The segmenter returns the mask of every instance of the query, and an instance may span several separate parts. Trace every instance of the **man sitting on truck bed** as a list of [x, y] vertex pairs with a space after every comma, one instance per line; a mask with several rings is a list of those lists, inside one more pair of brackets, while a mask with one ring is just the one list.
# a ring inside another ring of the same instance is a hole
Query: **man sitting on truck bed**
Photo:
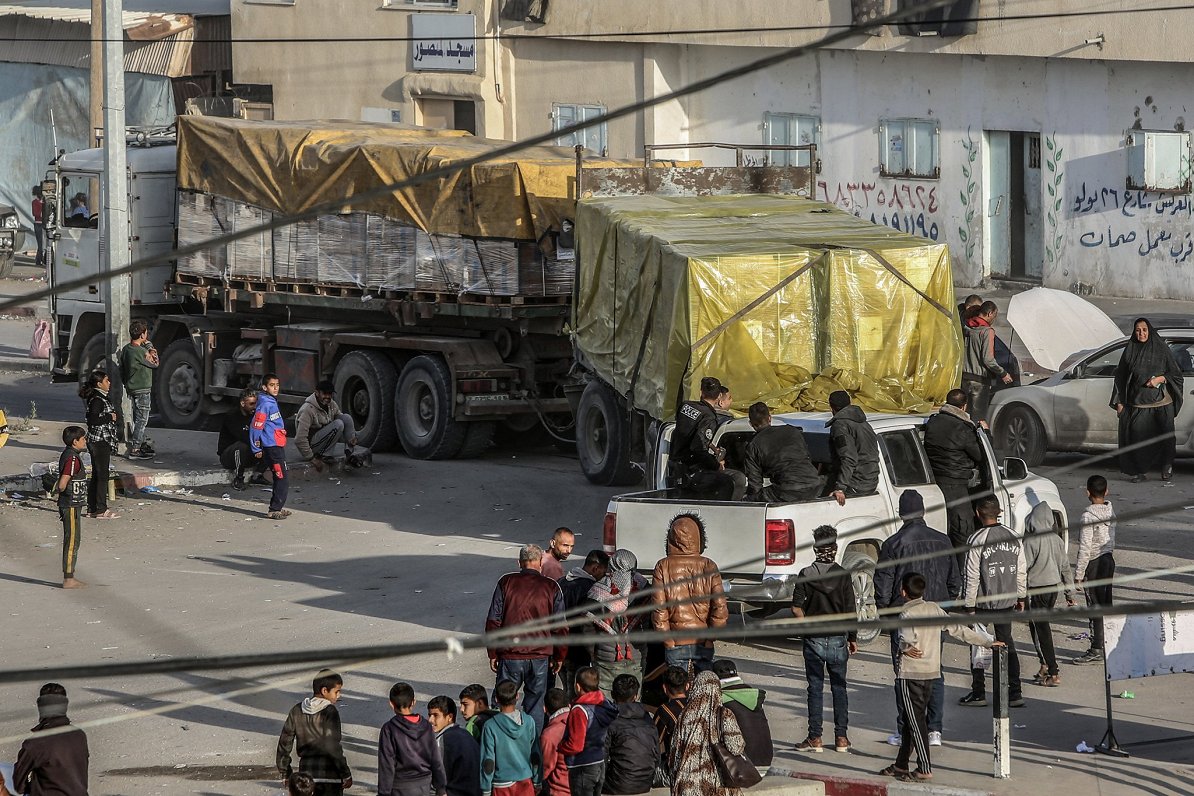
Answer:
[[878, 488], [879, 458], [877, 438], [862, 409], [852, 404], [849, 394], [842, 390], [831, 392], [828, 400], [833, 416], [826, 424], [830, 429], [832, 464], [831, 484], [833, 488], [831, 494], [840, 505], [844, 505], [848, 496], [874, 494]]
[[322, 472], [325, 459], [337, 443], [345, 443], [347, 448], [356, 447], [358, 440], [352, 416], [342, 412], [334, 398], [335, 388], [330, 380], [322, 380], [316, 386], [315, 392], [306, 398], [296, 415], [296, 433], [295, 444], [304, 461], [309, 461], [317, 472]]
[[[749, 409], [749, 422], [756, 432], [745, 450], [745, 472], [748, 482], [748, 499], [761, 502], [791, 502], [815, 499], [821, 495], [823, 482], [810, 457], [802, 429], [788, 424], [773, 426], [770, 410], [764, 402], [756, 402]], [[763, 487], [763, 478], [770, 478], [771, 486]]]
[[701, 381], [701, 401], [683, 401], [678, 412], [673, 438], [674, 459], [683, 470], [683, 486], [696, 495], [717, 500], [741, 500], [746, 491], [747, 479], [742, 472], [725, 468], [723, 450], [713, 445], [713, 440], [719, 425], [717, 413], [722, 397], [730, 391], [715, 377], [704, 377]]

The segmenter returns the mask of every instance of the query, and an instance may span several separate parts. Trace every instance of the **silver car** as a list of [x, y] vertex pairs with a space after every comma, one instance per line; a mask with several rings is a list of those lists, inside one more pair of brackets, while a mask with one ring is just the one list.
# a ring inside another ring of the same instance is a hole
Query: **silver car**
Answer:
[[[1004, 389], [995, 393], [991, 403], [990, 424], [996, 449], [1005, 455], [1024, 459], [1030, 467], [1039, 466], [1048, 452], [1063, 451], [1094, 452], [1112, 450], [1118, 446], [1118, 416], [1109, 405], [1113, 387], [1113, 376], [1128, 340], [1127, 336], [1080, 355], [1053, 375], [1028, 385]], [[1194, 384], [1194, 328], [1164, 328], [1157, 331], [1168, 344], [1186, 380], [1187, 390]], [[1176, 417], [1177, 455], [1194, 455], [1194, 409], [1187, 408]]]

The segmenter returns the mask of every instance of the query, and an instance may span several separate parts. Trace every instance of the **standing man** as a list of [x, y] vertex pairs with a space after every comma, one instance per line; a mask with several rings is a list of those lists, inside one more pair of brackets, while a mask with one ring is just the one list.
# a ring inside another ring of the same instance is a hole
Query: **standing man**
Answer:
[[543, 558], [542, 575], [557, 581], [564, 577], [562, 562], [568, 559], [573, 550], [575, 542], [575, 535], [568, 527], [559, 527], [554, 531], [548, 547]]
[[[519, 647], [487, 648], [491, 670], [496, 673], [496, 682], [509, 681], [523, 690], [522, 710], [536, 723], [536, 736], [541, 732], [544, 721], [543, 701], [552, 677], [558, 672], [565, 657], [568, 628], [564, 626], [549, 630], [533, 630], [522, 634]], [[519, 554], [520, 571], [501, 576], [494, 591], [485, 625], [486, 635], [501, 629], [517, 631], [518, 626], [527, 623], [543, 622], [563, 612], [563, 597], [558, 583], [541, 575], [543, 551], [538, 545], [528, 544], [521, 548]]]
[[852, 404], [849, 394], [842, 390], [831, 392], [828, 401], [833, 417], [825, 424], [830, 428], [833, 488], [832, 495], [840, 505], [844, 505], [848, 496], [874, 494], [878, 488], [879, 460], [877, 438], [862, 409]]
[[[602, 550], [596, 549], [589, 551], [582, 566], [574, 568], [557, 581], [563, 595], [564, 610], [566, 614], [584, 603], [588, 598], [589, 592], [596, 582], [602, 580], [607, 574], [610, 556]], [[561, 687], [571, 702], [575, 697], [575, 674], [581, 668], [591, 665], [593, 660], [592, 644], [582, 642], [595, 640], [593, 638], [585, 639], [581, 632], [570, 632], [570, 643], [559, 673]], [[568, 617], [574, 620], [579, 618], [574, 612]]]
[[663, 642], [667, 665], [698, 672], [711, 670], [714, 653], [714, 640], [684, 637], [684, 631], [724, 627], [729, 616], [720, 572], [715, 562], [702, 555], [707, 546], [704, 524], [696, 514], [683, 513], [676, 516], [670, 524], [667, 538], [666, 557], [658, 561], [654, 569], [652, 599], [656, 607], [652, 614], [654, 630], [674, 634]]
[[[980, 620], [983, 612], [1005, 612], [1012, 609], [1023, 611], [1027, 588], [1027, 567], [1021, 539], [999, 522], [1001, 511], [998, 499], [988, 495], [977, 502], [976, 512], [981, 528], [969, 539], [964, 591], [965, 607]], [[1019, 662], [1014, 645], [1011, 623], [996, 623], [994, 627], [996, 639], [1008, 646], [1009, 705], [1015, 707], [1024, 706]], [[968, 695], [959, 700], [959, 704], [967, 706], [986, 706], [984, 669], [972, 668], [972, 689]]]
[[[223, 467], [234, 471], [233, 487], [240, 492], [246, 488], [244, 477], [245, 468], [254, 457], [250, 441], [250, 431], [255, 413], [258, 399], [256, 391], [246, 387], [241, 393], [237, 407], [227, 412], [223, 416], [217, 443], [217, 454]], [[255, 460], [254, 471], [260, 471], [260, 463]]]
[[[746, 448], [744, 468], [748, 483], [747, 498], [762, 502], [791, 502], [815, 499], [821, 495], [822, 480], [809, 455], [802, 429], [788, 424], [773, 426], [770, 410], [764, 402], [757, 402], [749, 408], [749, 422], [756, 433]], [[771, 486], [763, 487], [763, 478], [770, 478]]]
[[60, 794], [64, 796], [87, 796], [89, 753], [86, 735], [82, 730], [71, 727], [67, 712], [69, 703], [64, 686], [56, 683], [47, 683], [41, 687], [37, 703], [39, 722], [32, 730], [33, 734], [22, 743], [13, 771], [13, 792], [24, 794]]
[[672, 438], [673, 459], [684, 471], [684, 486], [699, 496], [717, 500], [741, 500], [747, 487], [747, 479], [743, 473], [725, 468], [724, 450], [715, 446], [713, 441], [720, 423], [717, 410], [724, 406], [729, 390], [715, 377], [703, 377], [700, 386], [701, 400], [682, 402], [676, 417], [676, 424]]
[[32, 187], [31, 215], [37, 246], [35, 265], [40, 266], [46, 265], [44, 252], [45, 225], [43, 192], [40, 184]]
[[292, 513], [284, 508], [288, 492], [288, 479], [285, 454], [287, 436], [282, 416], [276, 399], [280, 391], [280, 381], [276, 374], [267, 373], [263, 378], [250, 433], [250, 445], [255, 456], [262, 459], [273, 475], [272, 494], [267, 513], [269, 519], [285, 519]]
[[[848, 657], [857, 652], [857, 635], [853, 630], [848, 633], [819, 634], [814, 628], [803, 636], [803, 653], [806, 671], [807, 689], [808, 731], [806, 739], [796, 746], [796, 751], [822, 752], [824, 678], [828, 670], [832, 693], [836, 752], [847, 753], [851, 746], [848, 736], [848, 696], [846, 680]], [[856, 615], [856, 601], [851, 574], [837, 563], [837, 532], [832, 526], [824, 525], [813, 530], [815, 562], [798, 573], [792, 599], [792, 614], [799, 619]]]
[[133, 427], [127, 453], [129, 459], [152, 459], [156, 452], [145, 441], [145, 432], [149, 420], [154, 372], [160, 364], [158, 354], [148, 339], [148, 326], [144, 320], [137, 319], [130, 323], [130, 343], [121, 350], [119, 363], [122, 382], [130, 397], [133, 413]]
[[323, 379], [316, 386], [314, 393], [305, 399], [296, 416], [296, 446], [303, 460], [311, 463], [316, 472], [322, 473], [325, 465], [324, 457], [329, 456], [335, 444], [344, 443], [348, 450], [357, 445], [358, 439], [352, 416], [342, 412], [335, 400], [333, 382]]
[[996, 334], [992, 326], [998, 314], [998, 306], [992, 301], [985, 301], [979, 308], [978, 313], [968, 320], [962, 380], [962, 387], [967, 393], [971, 416], [979, 423], [987, 420], [990, 398], [996, 383], [1011, 384], [1014, 378], [997, 361], [995, 351]]
[[[978, 427], [968, 413], [968, 396], [962, 389], [953, 389], [947, 393], [945, 405], [924, 423], [924, 445], [935, 479], [945, 498], [948, 521], [947, 534], [955, 550], [959, 569], [964, 568], [966, 557], [965, 545], [974, 531], [974, 510], [971, 503], [969, 485], [975, 481], [984, 460], [982, 449], [977, 437]], [[935, 596], [931, 585], [926, 599], [936, 602], [946, 599]], [[896, 579], [892, 586], [898, 590], [900, 581]]]
[[[882, 544], [874, 577], [875, 604], [882, 614], [890, 613], [883, 609], [902, 607], [906, 602], [901, 585], [908, 574], [921, 573], [925, 581], [924, 599], [934, 602], [954, 600], [962, 593], [962, 583], [956, 557], [944, 554], [953, 549], [949, 539], [942, 533], [928, 526], [924, 519], [925, 508], [923, 498], [917, 490], [904, 490], [899, 499], [899, 515], [904, 522], [901, 528]], [[929, 746], [941, 746], [942, 740], [945, 690], [943, 675], [932, 682], [927, 711], [928, 740]], [[888, 738], [889, 745], [900, 746], [905, 733], [910, 731], [905, 704], [896, 681], [897, 731]], [[892, 662], [897, 674], [901, 654], [898, 629], [891, 632]]]

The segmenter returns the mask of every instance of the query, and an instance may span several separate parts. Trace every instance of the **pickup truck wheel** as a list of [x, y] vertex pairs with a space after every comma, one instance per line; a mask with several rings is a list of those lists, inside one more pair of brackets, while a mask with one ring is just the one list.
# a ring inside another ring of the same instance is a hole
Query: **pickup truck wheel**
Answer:
[[202, 428], [214, 407], [214, 402], [204, 394], [203, 365], [191, 339], [187, 337], [170, 344], [161, 356], [159, 368], [154, 379], [154, 396], [156, 407], [169, 427], [189, 429]]
[[393, 404], [398, 376], [394, 365], [387, 357], [374, 351], [358, 350], [346, 354], [336, 366], [334, 377], [335, 390], [341, 409], [352, 417], [360, 444], [375, 451], [390, 451], [398, 442], [398, 433], [395, 425]]
[[629, 425], [612, 390], [601, 382], [591, 381], [585, 388], [579, 401], [576, 426], [576, 444], [582, 470], [587, 478], [593, 483], [606, 486], [635, 484], [641, 480], [641, 475], [630, 461], [630, 437]]
[[998, 446], [1006, 455], [1023, 459], [1029, 467], [1036, 467], [1043, 463], [1047, 449], [1047, 437], [1042, 422], [1034, 411], [1027, 406], [1017, 405], [1009, 408], [1001, 415], [996, 432], [996, 441]]
[[841, 566], [850, 572], [856, 597], [856, 609], [859, 622], [862, 623], [857, 632], [857, 640], [859, 644], [867, 644], [879, 637], [881, 631], [876, 627], [866, 624], [878, 619], [878, 612], [875, 602], [873, 577], [876, 561], [869, 553], [859, 550], [848, 550], [843, 554]]
[[400, 441], [407, 454], [416, 459], [447, 459], [456, 457], [464, 446], [470, 423], [457, 422], [453, 417], [453, 399], [451, 374], [446, 364], [437, 357], [421, 355], [411, 359], [404, 368], [398, 383], [394, 405], [394, 415]]

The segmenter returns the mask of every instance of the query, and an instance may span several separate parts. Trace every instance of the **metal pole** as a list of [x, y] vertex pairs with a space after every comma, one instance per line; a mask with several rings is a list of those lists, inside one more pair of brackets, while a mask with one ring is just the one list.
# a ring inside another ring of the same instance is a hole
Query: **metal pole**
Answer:
[[[87, 147], [96, 146], [95, 137], [96, 131], [102, 128], [104, 124], [103, 108], [104, 86], [104, 65], [103, 32], [104, 0], [91, 0], [90, 51], [90, 61], [89, 106]], [[54, 157], [57, 157], [57, 146], [55, 145]]]
[[[124, 52], [122, 13], [122, 0], [102, 0], [104, 8], [102, 29], [103, 59], [103, 74], [104, 168], [100, 225], [101, 269], [112, 271], [125, 267], [129, 262], [128, 178], [125, 129]], [[130, 276], [105, 280], [106, 318], [106, 353], [115, 354], [127, 337], [130, 317]], [[110, 398], [122, 416], [121, 431], [131, 417], [131, 406], [121, 384], [118, 368], [113, 361], [108, 371], [113, 380]]]
[[993, 777], [1004, 779], [1011, 777], [1010, 766], [1009, 696], [1008, 669], [1008, 651], [1006, 647], [993, 647]]

